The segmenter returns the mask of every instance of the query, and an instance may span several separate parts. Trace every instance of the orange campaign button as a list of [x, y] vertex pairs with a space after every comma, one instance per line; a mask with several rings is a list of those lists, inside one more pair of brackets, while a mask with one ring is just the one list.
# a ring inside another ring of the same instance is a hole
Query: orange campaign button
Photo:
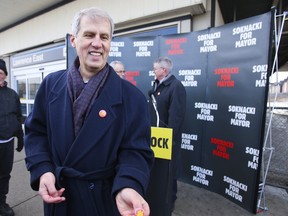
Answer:
[[99, 116], [102, 118], [106, 117], [107, 113], [105, 110], [100, 110], [99, 112]]

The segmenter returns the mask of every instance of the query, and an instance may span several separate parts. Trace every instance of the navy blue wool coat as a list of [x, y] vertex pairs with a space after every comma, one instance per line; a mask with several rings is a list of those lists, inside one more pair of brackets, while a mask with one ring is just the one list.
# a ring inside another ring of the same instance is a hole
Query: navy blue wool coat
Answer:
[[[25, 139], [26, 165], [31, 174], [31, 187], [35, 190], [39, 189], [39, 177], [46, 172], [53, 172], [56, 177], [58, 187], [65, 187], [65, 193], [66, 201], [58, 204], [44, 204], [45, 216], [51, 215], [56, 216], [114, 216], [119, 215], [115, 202], [115, 196], [120, 189], [128, 187], [134, 189], [144, 197], [147, 187], [151, 168], [155, 157], [150, 147], [150, 119], [147, 102], [144, 95], [130, 83], [120, 78], [110, 66], [107, 79], [92, 107], [91, 111], [77, 137], [73, 136], [73, 120], [72, 105], [67, 88], [67, 77], [68, 71], [62, 71], [50, 74], [42, 82], [37, 93], [33, 110], [25, 121]], [[108, 115], [100, 117], [99, 112], [104, 110]], [[71, 69], [76, 71], [76, 66]]]

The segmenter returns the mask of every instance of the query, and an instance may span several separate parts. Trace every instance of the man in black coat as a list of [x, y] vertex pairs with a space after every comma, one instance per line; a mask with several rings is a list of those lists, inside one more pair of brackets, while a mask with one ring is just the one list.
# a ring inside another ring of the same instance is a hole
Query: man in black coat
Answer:
[[[151, 118], [151, 125], [159, 127], [172, 128], [173, 132], [172, 161], [168, 161], [163, 159], [156, 159], [152, 170], [148, 192], [148, 203], [150, 200], [151, 215], [156, 216], [164, 215], [163, 216], [171, 215], [171, 209], [173, 212], [177, 191], [177, 167], [179, 167], [180, 157], [181, 140], [182, 128], [184, 120], [186, 108], [186, 92], [184, 87], [181, 82], [171, 73], [173, 66], [173, 62], [168, 57], [161, 57], [153, 62], [155, 77], [155, 81], [153, 87], [148, 93], [150, 98], [149, 102]], [[154, 191], [158, 189], [158, 193]], [[160, 208], [164, 205], [164, 209]]]
[[0, 123], [0, 160], [1, 158], [0, 167], [0, 215], [7, 216], [13, 216], [14, 214], [12, 209], [6, 202], [6, 195], [8, 194], [9, 188], [10, 173], [11, 173], [13, 165], [14, 153], [14, 137], [18, 137], [18, 144], [16, 149], [19, 153], [23, 148], [23, 133], [21, 119], [22, 118], [20, 100], [18, 94], [11, 88], [7, 87], [7, 83], [5, 80], [8, 74], [5, 62], [4, 60], [0, 59]]

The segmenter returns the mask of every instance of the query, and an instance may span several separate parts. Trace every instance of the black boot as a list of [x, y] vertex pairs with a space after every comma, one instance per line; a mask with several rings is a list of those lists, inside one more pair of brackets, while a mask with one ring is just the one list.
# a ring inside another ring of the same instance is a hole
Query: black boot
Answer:
[[14, 212], [13, 210], [8, 204], [4, 203], [5, 204], [1, 204], [0, 207], [0, 215], [3, 216], [14, 216]]

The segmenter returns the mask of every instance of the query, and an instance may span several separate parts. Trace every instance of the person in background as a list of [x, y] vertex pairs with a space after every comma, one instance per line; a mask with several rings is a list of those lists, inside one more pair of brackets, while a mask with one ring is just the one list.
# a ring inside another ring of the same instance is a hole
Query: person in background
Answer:
[[120, 61], [115, 61], [117, 60], [113, 61], [110, 63], [111, 68], [112, 66], [113, 68], [118, 75], [123, 79], [125, 79], [125, 71], [124, 64]]
[[[174, 209], [175, 202], [177, 198], [177, 177], [179, 172], [180, 160], [181, 139], [182, 135], [182, 128], [185, 116], [186, 108], [186, 90], [182, 84], [172, 73], [173, 63], [169, 57], [161, 57], [153, 62], [153, 66], [155, 77], [155, 81], [153, 87], [148, 93], [150, 98], [149, 103], [151, 118], [151, 125], [167, 128], [173, 128], [172, 160], [168, 163], [166, 160], [160, 159], [156, 159], [151, 174], [151, 181], [148, 191], [148, 196], [152, 203], [149, 203], [151, 208], [151, 215], [158, 216], [162, 215], [165, 216], [169, 216]], [[158, 187], [160, 191], [161, 186], [163, 189], [163, 194], [167, 192], [169, 197], [158, 197], [150, 190]], [[169, 174], [169, 180], [161, 174], [165, 172]], [[160, 210], [159, 206], [161, 202], [165, 203], [163, 205], [165, 209]], [[157, 120], [156, 109], [159, 115], [159, 121]], [[159, 125], [156, 124], [159, 122]], [[170, 207], [170, 209], [166, 209]]]
[[31, 176], [31, 188], [38, 191], [44, 202], [44, 215], [63, 216], [115, 216], [119, 215], [126, 216], [135, 215], [138, 210], [146, 216], [150, 214], [149, 204], [144, 199], [154, 159], [153, 152], [150, 147], [150, 116], [146, 98], [140, 91], [130, 83], [119, 78], [107, 61], [109, 54], [114, 27], [113, 19], [104, 11], [93, 7], [82, 10], [76, 13], [73, 21], [70, 41], [77, 53], [77, 57], [71, 67], [67, 70], [52, 73], [45, 77], [38, 90], [33, 109], [25, 121], [25, 140], [26, 164]]
[[19, 153], [23, 148], [23, 136], [22, 123], [21, 121], [22, 117], [20, 100], [18, 94], [12, 89], [7, 86], [7, 82], [5, 80], [8, 74], [5, 62], [4, 60], [0, 59], [0, 123], [0, 182], [0, 215], [5, 216], [13, 216], [14, 212], [12, 208], [6, 203], [6, 196], [9, 191], [9, 186], [10, 174], [12, 170], [13, 166], [14, 156], [14, 139], [16, 136], [18, 140], [16, 149]]

